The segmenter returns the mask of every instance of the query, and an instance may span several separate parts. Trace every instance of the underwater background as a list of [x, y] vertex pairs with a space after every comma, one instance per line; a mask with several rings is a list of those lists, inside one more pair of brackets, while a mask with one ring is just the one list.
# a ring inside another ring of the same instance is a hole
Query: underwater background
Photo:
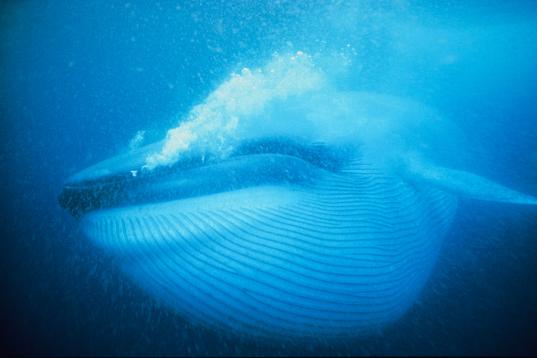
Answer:
[[342, 88], [380, 92], [415, 99], [433, 108], [456, 124], [465, 137], [464, 168], [523, 192], [537, 196], [537, 5], [532, 1], [386, 1], [164, 1], [160, 2], [50, 1], [6, 1], [0, 5], [0, 122], [1, 262], [1, 352], [38, 355], [319, 355], [422, 355], [537, 355], [537, 208], [462, 200], [433, 272], [418, 301], [403, 318], [371, 336], [330, 339], [272, 341], [194, 325], [152, 299], [118, 270], [113, 259], [95, 247], [82, 235], [75, 220], [59, 207], [57, 197], [66, 178], [80, 169], [128, 148], [143, 133], [144, 143], [162, 139], [194, 105], [200, 102], [233, 71], [264, 64], [275, 52], [305, 51], [334, 71], [330, 73]]

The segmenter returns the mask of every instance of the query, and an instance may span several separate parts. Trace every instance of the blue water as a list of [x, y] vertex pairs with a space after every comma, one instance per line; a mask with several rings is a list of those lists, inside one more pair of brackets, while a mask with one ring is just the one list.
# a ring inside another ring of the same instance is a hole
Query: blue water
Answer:
[[0, 343], [3, 351], [24, 354], [51, 354], [296, 355], [333, 354], [337, 355], [480, 354], [536, 355], [537, 328], [537, 209], [512, 205], [462, 200], [434, 270], [418, 301], [403, 318], [370, 336], [328, 339], [273, 341], [195, 325], [161, 305], [124, 276], [110, 256], [94, 247], [82, 234], [75, 220], [59, 207], [57, 197], [66, 178], [77, 171], [126, 149], [137, 132], [144, 130], [146, 143], [162, 139], [193, 106], [201, 102], [233, 71], [261, 66], [275, 53], [303, 51], [314, 57], [341, 89], [379, 92], [414, 99], [434, 108], [461, 129], [466, 145], [450, 163], [535, 196], [537, 191], [537, 9], [532, 1], [458, 1], [433, 5], [425, 1], [296, 3], [291, 1], [273, 2], [166, 2], [151, 4], [78, 1], [67, 2], [27, 1], [1, 4], [1, 164], [2, 219], [1, 226], [2, 332]]

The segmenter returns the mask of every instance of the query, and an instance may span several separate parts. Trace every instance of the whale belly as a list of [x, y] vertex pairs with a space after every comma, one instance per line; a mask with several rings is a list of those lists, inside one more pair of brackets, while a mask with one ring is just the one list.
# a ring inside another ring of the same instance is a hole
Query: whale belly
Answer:
[[369, 165], [357, 160], [336, 173], [327, 173], [306, 184], [267, 184], [185, 199], [97, 210], [84, 215], [81, 220], [83, 230], [95, 243], [118, 257], [124, 270], [144, 289], [187, 318], [205, 324], [255, 334], [308, 336], [356, 334], [384, 325], [405, 313], [417, 296], [429, 275], [436, 260], [440, 245], [454, 214], [456, 201], [451, 195], [433, 188], [416, 188], [397, 177], [385, 174]]

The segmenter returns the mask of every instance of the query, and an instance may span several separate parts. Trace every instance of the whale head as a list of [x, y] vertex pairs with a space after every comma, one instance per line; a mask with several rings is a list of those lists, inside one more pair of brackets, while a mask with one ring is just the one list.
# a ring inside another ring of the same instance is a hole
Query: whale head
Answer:
[[143, 168], [145, 158], [159, 143], [109, 159], [76, 174], [66, 182], [59, 200], [62, 206], [79, 219], [83, 231], [95, 244], [116, 255], [126, 273], [153, 295], [189, 319], [209, 325], [258, 334], [301, 336], [355, 334], [379, 327], [400, 317], [414, 301], [430, 272], [436, 258], [439, 246], [453, 215], [455, 201], [452, 196], [434, 189], [417, 190], [399, 178], [385, 173], [373, 164], [364, 160], [359, 146], [331, 146], [283, 137], [272, 137], [242, 142], [227, 158], [208, 157], [192, 153], [172, 165], [150, 171]]

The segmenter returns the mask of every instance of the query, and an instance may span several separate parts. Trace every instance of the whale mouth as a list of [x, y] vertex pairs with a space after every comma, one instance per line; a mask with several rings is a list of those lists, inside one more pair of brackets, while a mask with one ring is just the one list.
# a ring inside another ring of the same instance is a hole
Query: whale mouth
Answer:
[[171, 166], [148, 170], [143, 168], [144, 159], [159, 143], [153, 144], [128, 153], [98, 163], [73, 175], [66, 183], [58, 198], [60, 205], [76, 218], [94, 210], [147, 203], [176, 200], [231, 191], [267, 184], [289, 184], [304, 185], [325, 172], [336, 172], [344, 163], [345, 153], [350, 148], [332, 147], [317, 143], [310, 143], [300, 140], [279, 137], [257, 139], [243, 142], [226, 158], [222, 159], [209, 155], [191, 153]]

